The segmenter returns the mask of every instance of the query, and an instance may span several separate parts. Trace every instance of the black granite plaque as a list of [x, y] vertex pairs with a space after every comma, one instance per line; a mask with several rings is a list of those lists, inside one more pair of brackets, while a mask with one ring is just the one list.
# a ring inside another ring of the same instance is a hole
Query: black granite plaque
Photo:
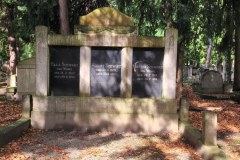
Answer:
[[93, 49], [92, 47], [91, 62], [91, 74], [90, 87], [90, 91], [92, 96], [105, 96], [118, 97], [120, 96], [120, 92], [121, 72], [121, 48], [100, 47], [94, 47]]
[[132, 96], [135, 97], [153, 97], [157, 98], [161, 97], [162, 93], [162, 84], [163, 64], [164, 50], [161, 48], [134, 48], [133, 51], [133, 62], [132, 77]]
[[80, 47], [64, 46], [51, 46], [50, 49], [50, 94], [54, 96], [79, 96], [79, 75], [80, 51]]

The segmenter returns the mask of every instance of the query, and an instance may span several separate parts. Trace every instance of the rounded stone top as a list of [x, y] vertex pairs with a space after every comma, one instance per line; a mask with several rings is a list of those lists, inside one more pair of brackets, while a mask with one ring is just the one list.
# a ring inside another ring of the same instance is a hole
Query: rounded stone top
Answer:
[[84, 16], [80, 16], [79, 21], [80, 19], [80, 25], [97, 26], [133, 26], [132, 18], [122, 13], [118, 10], [110, 7], [102, 7], [104, 8], [100, 8], [96, 9], [88, 14]]
[[223, 82], [222, 75], [217, 71], [211, 70], [206, 72], [202, 75], [201, 80], [201, 86], [203, 90], [203, 92], [210, 93], [222, 93], [223, 91]]

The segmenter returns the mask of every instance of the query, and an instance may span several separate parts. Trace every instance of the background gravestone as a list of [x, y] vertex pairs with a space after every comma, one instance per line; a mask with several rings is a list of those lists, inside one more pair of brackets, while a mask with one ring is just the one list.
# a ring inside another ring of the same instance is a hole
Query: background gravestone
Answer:
[[222, 76], [218, 71], [210, 70], [212, 71], [208, 71], [203, 74], [201, 80], [201, 89], [203, 93], [210, 93], [215, 94], [219, 93], [219, 94], [223, 93], [223, 81]]
[[158, 97], [158, 98], [162, 96], [162, 84], [163, 64], [164, 50], [161, 48], [134, 48], [133, 51], [133, 64], [132, 77], [133, 75], [132, 84], [132, 96], [135, 97]]
[[79, 96], [79, 73], [80, 53], [80, 47], [75, 47], [55, 46], [51, 46], [50, 49], [50, 94], [54, 96]]
[[117, 47], [112, 48], [102, 47], [94, 47], [92, 48], [91, 61], [91, 73], [90, 88], [91, 96], [107, 96], [118, 97], [120, 96], [120, 92], [121, 72], [121, 48], [115, 48]]

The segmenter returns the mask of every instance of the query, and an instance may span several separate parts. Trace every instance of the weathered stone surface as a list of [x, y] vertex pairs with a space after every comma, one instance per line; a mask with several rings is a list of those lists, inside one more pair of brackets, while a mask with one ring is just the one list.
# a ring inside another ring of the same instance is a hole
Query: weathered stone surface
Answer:
[[22, 110], [22, 117], [24, 118], [28, 118], [28, 120], [31, 116], [32, 101], [32, 99], [31, 95], [23, 95], [22, 102], [23, 109]]
[[25, 118], [21, 118], [18, 120], [13, 122], [9, 125], [2, 127], [0, 127], [0, 147], [4, 146], [5, 145], [11, 141], [15, 139], [16, 139], [22, 135], [22, 133], [26, 131], [30, 126], [30, 120]]
[[201, 132], [192, 126], [189, 122], [185, 122], [181, 121], [179, 124], [179, 133], [183, 135], [183, 136], [189, 144], [190, 144], [195, 148], [200, 148], [203, 144], [202, 140], [202, 136]]
[[17, 66], [18, 69], [23, 69], [28, 68], [35, 69], [36, 67], [36, 58], [34, 57], [26, 59], [25, 59], [19, 62]]
[[176, 91], [176, 73], [177, 55], [177, 48], [178, 32], [176, 29], [172, 28], [168, 28], [166, 31], [165, 44], [164, 54], [163, 69], [163, 91], [162, 96], [165, 98], [171, 99], [175, 99]]
[[133, 50], [134, 49], [125, 47], [125, 48], [122, 49], [121, 54], [121, 67], [122, 65], [121, 74], [121, 82], [120, 86], [121, 90], [121, 97], [126, 97], [130, 98], [132, 94], [132, 64]]
[[80, 54], [81, 52], [80, 57], [80, 85], [79, 83], [80, 89], [80, 96], [90, 96], [90, 74], [91, 58], [91, 48], [89, 47], [84, 46], [80, 47]]
[[223, 93], [223, 81], [222, 76], [219, 72], [211, 70], [212, 71], [208, 71], [203, 74], [201, 80], [201, 91], [204, 93], [211, 93], [215, 94], [219, 93]]
[[84, 132], [91, 131], [104, 131], [104, 130], [116, 132], [128, 132], [126, 131], [135, 132], [153, 133], [166, 132], [178, 132], [178, 118], [177, 114], [161, 114], [157, 116], [151, 116], [144, 114], [123, 114], [101, 113], [82, 113], [70, 112], [66, 113], [62, 112], [38, 112], [32, 111], [32, 118], [31, 123], [34, 128], [45, 129], [63, 129], [67, 130], [78, 129]]
[[36, 29], [36, 95], [43, 96], [47, 96], [49, 93], [49, 56], [48, 37], [48, 28], [44, 26], [37, 26]]
[[217, 114], [214, 112], [208, 111], [204, 111], [203, 114], [203, 144], [211, 146], [217, 146]]
[[133, 26], [132, 18], [125, 15], [116, 9], [108, 7], [102, 7], [104, 8], [99, 8], [84, 16], [80, 16], [80, 25], [101, 26]]
[[35, 94], [36, 90], [36, 72], [35, 67], [36, 69], [35, 57], [28, 59], [19, 62], [17, 66], [18, 70], [17, 73], [18, 71], [17, 81], [18, 81], [17, 85], [17, 89], [18, 93], [23, 94]]
[[160, 48], [164, 48], [165, 44], [165, 39], [161, 37], [154, 37], [134, 36], [130, 36], [119, 34], [121, 35], [111, 34], [99, 34], [95, 33], [93, 34], [88, 34], [68, 35], [48, 35], [48, 44], [51, 45], [73, 46], [90, 46], [88, 47], [95, 46], [104, 46], [108, 47], [112, 46], [117, 47], [145, 47]]
[[180, 121], [184, 122], [188, 122], [189, 112], [189, 104], [185, 98], [181, 99], [181, 104], [179, 113]]
[[[80, 25], [84, 25], [86, 30], [75, 35], [51, 35], [47, 33], [47, 28], [42, 26], [36, 27], [36, 96], [33, 96], [33, 109], [31, 116], [32, 126], [36, 128], [49, 129], [58, 129], [63, 128], [65, 129], [77, 127], [84, 130], [91, 130], [106, 129], [122, 131], [130, 131], [139, 132], [137, 131], [158, 132], [164, 131], [173, 132], [178, 131], [178, 117], [175, 97], [176, 79], [177, 37], [177, 30], [173, 29], [168, 29], [166, 33], [166, 38], [152, 37], [142, 37], [132, 34], [134, 31], [132, 20], [115, 9], [109, 8], [102, 8], [80, 18]], [[132, 63], [133, 47], [146, 48], [164, 48], [163, 69], [162, 98], [157, 98], [153, 99], [149, 98], [132, 98]], [[79, 88], [81, 97], [77, 96], [59, 96], [57, 97], [49, 96], [49, 65], [50, 60], [49, 46], [80, 46], [80, 76]], [[119, 95], [126, 98], [87, 97], [91, 95], [91, 64], [93, 61], [92, 53], [93, 47], [100, 48], [114, 48], [121, 47], [121, 61], [118, 65], [122, 66], [119, 74], [121, 78]]]
[[90, 34], [96, 33], [99, 34], [113, 34], [111, 35], [117, 34], [134, 35], [138, 35], [138, 31], [137, 27], [133, 26], [128, 27], [124, 26], [85, 26], [79, 25], [74, 27], [74, 33], [77, 34], [83, 34], [81, 33], [87, 34], [85, 33]]
[[121, 131], [148, 132], [152, 133], [161, 132], [178, 132], [178, 117], [176, 104], [176, 100], [153, 99], [149, 99], [115, 98], [77, 97], [47, 97], [33, 96], [33, 105], [34, 107], [32, 112], [31, 123], [33, 127], [43, 129], [70, 129], [77, 128], [81, 130], [87, 129], [88, 130], [100, 130]]
[[104, 112], [120, 114], [120, 113], [133, 114], [137, 113], [153, 115], [157, 115], [161, 113], [177, 113], [176, 101], [174, 100], [157, 99], [145, 98], [123, 98], [89, 97], [75, 97], [59, 96], [55, 97], [51, 96], [47, 97], [39, 96], [33, 96], [33, 101], [34, 111], [59, 112], [68, 112], [70, 110], [65, 107], [70, 105], [69, 104], [71, 101], [71, 107], [75, 107], [75, 109], [70, 109], [71, 110], [77, 112]]

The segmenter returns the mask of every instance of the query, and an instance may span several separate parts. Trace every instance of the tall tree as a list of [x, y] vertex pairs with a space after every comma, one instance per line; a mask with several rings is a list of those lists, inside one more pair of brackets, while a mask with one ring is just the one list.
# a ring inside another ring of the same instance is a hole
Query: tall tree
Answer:
[[240, 91], [240, 62], [239, 64], [240, 60], [240, 18], [239, 20], [240, 14], [240, 2], [238, 1], [233, 1], [235, 22], [235, 59], [234, 63], [235, 61], [234, 68], [234, 82], [233, 89], [236, 91]]
[[193, 5], [187, 0], [180, 0], [182, 1], [177, 1], [177, 5], [180, 7], [177, 7], [176, 12], [176, 19], [175, 23], [176, 23], [179, 34], [178, 44], [178, 48], [177, 71], [177, 80], [176, 97], [179, 102], [182, 96], [183, 84], [183, 73], [184, 57], [186, 48], [185, 48], [190, 39], [186, 38], [189, 37], [190, 31], [191, 10], [190, 6]]
[[64, 35], [70, 34], [69, 18], [68, 17], [68, 9], [67, 0], [58, 0], [59, 6], [60, 23], [60, 33]]

